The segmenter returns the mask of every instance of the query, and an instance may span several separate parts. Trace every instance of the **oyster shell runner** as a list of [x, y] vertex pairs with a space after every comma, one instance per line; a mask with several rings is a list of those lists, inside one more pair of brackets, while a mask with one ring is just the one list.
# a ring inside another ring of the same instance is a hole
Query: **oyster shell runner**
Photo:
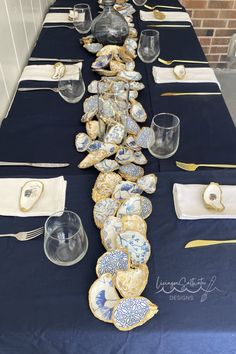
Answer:
[[[140, 82], [142, 76], [135, 68], [135, 63], [138, 35], [133, 23], [134, 7], [125, 0], [117, 0], [114, 8], [125, 17], [129, 27], [129, 34], [122, 46], [114, 45], [100, 45], [91, 34], [82, 38], [81, 43], [85, 50], [97, 56], [92, 65], [92, 70], [102, 77], [92, 81], [88, 87], [89, 97], [84, 100], [83, 107], [84, 113], [80, 119], [85, 125], [86, 132], [78, 132], [75, 138], [75, 146], [78, 152], [88, 152], [78, 166], [80, 168], [88, 168], [93, 166], [100, 172], [92, 190], [92, 198], [95, 203], [93, 213], [95, 224], [100, 229], [101, 241], [106, 251], [98, 260], [96, 270], [98, 278], [91, 286], [89, 292], [89, 305], [94, 316], [103, 321], [112, 323], [121, 331], [129, 330], [141, 325], [150, 319], [158, 312], [158, 308], [147, 299], [140, 296], [145, 288], [148, 281], [149, 270], [146, 264], [151, 254], [151, 246], [147, 237], [147, 225], [144, 219], [148, 218], [152, 211], [152, 203], [143, 193], [153, 194], [156, 190], [157, 178], [154, 174], [145, 175], [143, 166], [148, 162], [142, 150], [148, 148], [148, 140], [152, 138], [150, 128], [143, 125], [147, 119], [147, 114], [143, 106], [138, 100], [139, 92], [145, 88], [144, 84]], [[142, 123], [142, 130], [138, 124]]]

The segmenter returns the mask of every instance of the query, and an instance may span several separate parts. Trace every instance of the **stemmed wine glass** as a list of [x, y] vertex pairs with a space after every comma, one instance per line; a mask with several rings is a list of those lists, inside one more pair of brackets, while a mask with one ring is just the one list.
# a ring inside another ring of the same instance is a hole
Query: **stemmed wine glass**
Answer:
[[76, 4], [74, 7], [73, 25], [78, 32], [84, 34], [89, 32], [91, 28], [92, 20], [91, 10], [89, 5], [84, 3], [80, 3], [82, 4]]

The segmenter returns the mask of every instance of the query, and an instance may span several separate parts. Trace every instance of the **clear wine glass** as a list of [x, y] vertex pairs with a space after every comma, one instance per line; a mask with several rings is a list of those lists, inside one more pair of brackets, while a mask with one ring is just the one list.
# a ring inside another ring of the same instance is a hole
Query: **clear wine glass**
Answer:
[[67, 78], [62, 78], [58, 83], [58, 90], [60, 95], [66, 102], [71, 103], [75, 103], [79, 102], [82, 98], [85, 92], [85, 86], [80, 68], [76, 68], [76, 73], [71, 76]]
[[153, 134], [152, 138], [149, 140], [148, 145], [149, 152], [154, 156], [160, 159], [165, 159], [170, 157], [175, 154], [178, 148], [179, 144], [180, 126], [180, 122], [179, 118], [175, 115], [170, 113], [161, 113], [154, 116], [152, 120], [151, 127]]
[[148, 1], [146, 0], [133, 0], [133, 3], [137, 6], [142, 6]]
[[73, 25], [74, 25], [75, 28], [79, 33], [84, 34], [89, 32], [91, 28], [92, 20], [91, 10], [89, 5], [84, 3], [80, 3], [82, 4], [76, 4], [74, 7]]
[[139, 42], [138, 47], [138, 55], [141, 60], [145, 63], [151, 63], [155, 61], [159, 55], [160, 53], [160, 45], [159, 32], [156, 30], [152, 30], [146, 29], [148, 30], [143, 30], [141, 33]]

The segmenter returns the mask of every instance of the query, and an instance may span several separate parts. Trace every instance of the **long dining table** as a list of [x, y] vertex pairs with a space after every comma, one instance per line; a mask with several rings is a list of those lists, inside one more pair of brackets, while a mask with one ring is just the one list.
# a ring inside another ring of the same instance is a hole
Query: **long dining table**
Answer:
[[[86, 130], [80, 120], [83, 113], [83, 102], [89, 93], [77, 104], [68, 104], [57, 94], [51, 91], [17, 92], [7, 118], [3, 121], [0, 131], [0, 161], [69, 162], [70, 167], [54, 169], [23, 167], [0, 167], [0, 177], [53, 177], [61, 175], [67, 180], [66, 209], [72, 210], [80, 215], [89, 240], [88, 252], [82, 261], [70, 267], [60, 267], [48, 261], [44, 253], [42, 236], [28, 242], [20, 242], [12, 238], [0, 238], [0, 334], [0, 354], [109, 354], [113, 353], [128, 354], [234, 354], [236, 346], [236, 261], [234, 245], [188, 249], [183, 248], [188, 241], [196, 239], [235, 239], [236, 220], [232, 219], [180, 220], [176, 217], [173, 201], [172, 189], [174, 183], [193, 184], [208, 184], [212, 181], [235, 186], [236, 170], [202, 169], [193, 173], [179, 170], [175, 165], [175, 160], [206, 163], [236, 163], [236, 130], [222, 96], [198, 96], [162, 97], [160, 93], [170, 91], [219, 91], [217, 84], [154, 84], [151, 67], [162, 63], [144, 64], [137, 57], [135, 69], [141, 73], [145, 89], [139, 94], [139, 100], [144, 106], [149, 119], [144, 125], [149, 125], [154, 114], [167, 111], [179, 115], [181, 124], [180, 147], [174, 157], [164, 160], [158, 160], [145, 151], [148, 163], [145, 167], [145, 173], [155, 173], [158, 177], [157, 192], [149, 197], [153, 206], [153, 212], [147, 220], [148, 236], [152, 249], [152, 253], [148, 263], [150, 273], [148, 283], [143, 295], [159, 306], [159, 313], [144, 325], [128, 332], [120, 332], [111, 324], [100, 321], [93, 316], [88, 305], [88, 289], [96, 278], [95, 268], [97, 260], [105, 251], [100, 240], [100, 233], [93, 221], [93, 202], [91, 198], [91, 191], [98, 173], [94, 168], [79, 170], [78, 165], [85, 155], [76, 151], [74, 143], [75, 135]], [[90, 69], [95, 56], [87, 52], [80, 44], [80, 36], [77, 31], [64, 28], [42, 28], [31, 57], [78, 58], [84, 59], [82, 72], [86, 87], [93, 80], [98, 79], [98, 75]], [[179, 59], [206, 60], [193, 27], [185, 28], [160, 28], [161, 57], [165, 59]], [[35, 217], [25, 218], [0, 216], [1, 233], [17, 232], [23, 229], [32, 229], [45, 224], [46, 217]], [[148, 22], [142, 22], [139, 17], [139, 8], [135, 7], [134, 21], [138, 32], [147, 27]], [[79, 0], [56, 0], [53, 6], [73, 6]], [[88, 0], [94, 17], [98, 14], [99, 8], [95, 0]], [[159, 0], [163, 5], [182, 6], [177, 0]], [[32, 85], [32, 82], [20, 82], [22, 86]], [[28, 65], [38, 64], [30, 60]], [[48, 9], [52, 12], [60, 10]]]

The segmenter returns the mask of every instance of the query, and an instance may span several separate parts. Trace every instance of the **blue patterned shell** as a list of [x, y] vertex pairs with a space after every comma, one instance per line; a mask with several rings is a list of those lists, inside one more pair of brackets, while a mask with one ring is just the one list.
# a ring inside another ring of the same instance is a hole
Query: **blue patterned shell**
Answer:
[[98, 277], [106, 273], [109, 273], [113, 275], [115, 274], [117, 270], [127, 270], [129, 267], [129, 258], [128, 254], [124, 251], [120, 250], [113, 250], [115, 251], [111, 251], [107, 252], [100, 257], [97, 262], [96, 270]]
[[136, 194], [140, 194], [142, 193], [142, 189], [138, 187], [136, 183], [131, 182], [127, 181], [123, 181], [117, 184], [113, 193], [112, 197], [117, 200], [124, 200], [129, 198], [133, 195]]

